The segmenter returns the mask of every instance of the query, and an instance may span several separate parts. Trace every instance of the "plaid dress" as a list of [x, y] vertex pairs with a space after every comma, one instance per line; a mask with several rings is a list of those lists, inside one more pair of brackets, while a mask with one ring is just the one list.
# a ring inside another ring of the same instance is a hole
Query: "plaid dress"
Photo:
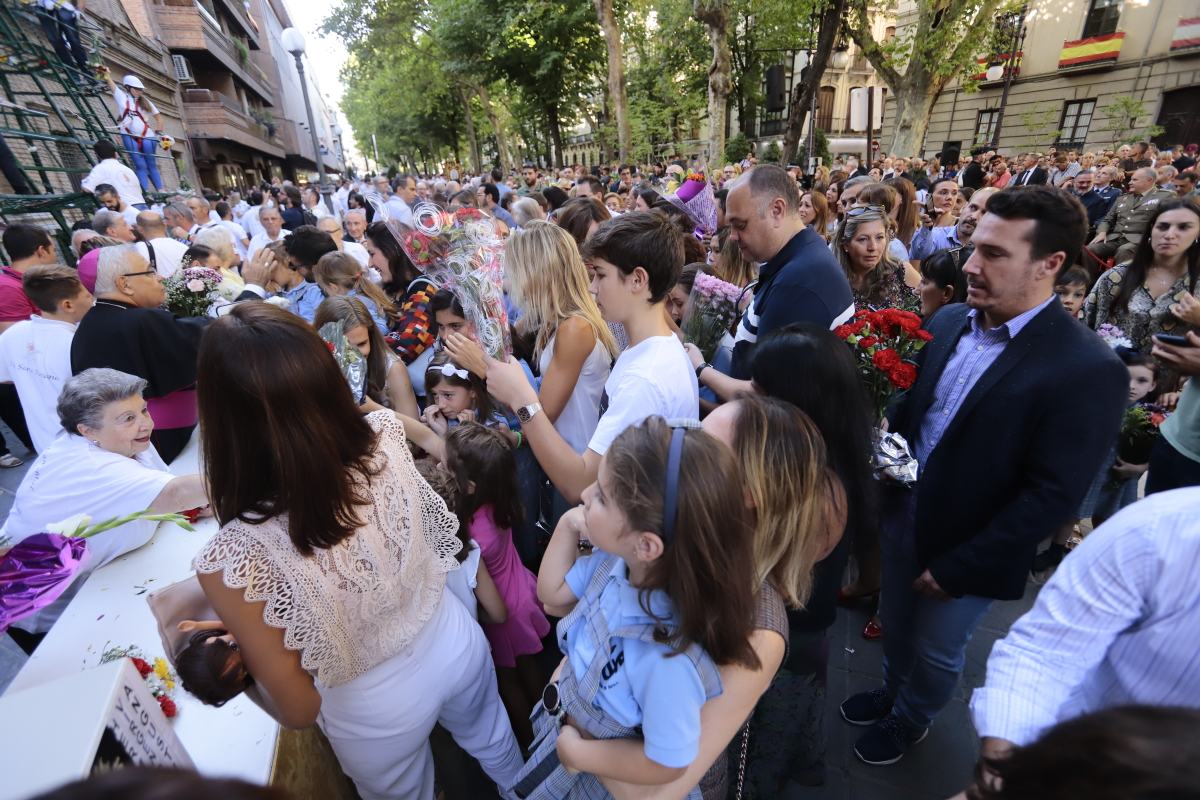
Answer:
[[[534, 729], [534, 740], [530, 756], [510, 791], [523, 800], [600, 800], [611, 797], [597, 777], [589, 774], [570, 775], [558, 761], [556, 742], [563, 715], [569, 716], [575, 726], [596, 739], [641, 738], [641, 727], [626, 727], [617, 722], [595, 703], [603, 671], [609, 660], [609, 643], [614, 637], [654, 642], [655, 625], [637, 624], [610, 630], [607, 620], [597, 607], [602, 590], [614, 579], [613, 569], [620, 561], [610, 556], [596, 569], [584, 594], [570, 614], [558, 624], [560, 645], [566, 653], [566, 633], [582, 618], [579, 632], [593, 641], [595, 655], [580, 679], [569, 662], [562, 671], [557, 685], [560, 712], [550, 714], [539, 700], [531, 716]], [[692, 643], [679, 657], [690, 659], [699, 674], [707, 699], [720, 694], [721, 684], [717, 667], [701, 648]], [[687, 800], [699, 800], [702, 794], [697, 786], [687, 796]]]

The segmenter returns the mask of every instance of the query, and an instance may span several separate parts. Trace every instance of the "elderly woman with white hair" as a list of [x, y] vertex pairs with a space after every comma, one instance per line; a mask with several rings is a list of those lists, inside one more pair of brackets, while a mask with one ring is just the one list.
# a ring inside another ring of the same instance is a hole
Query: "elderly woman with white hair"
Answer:
[[164, 280], [133, 245], [105, 247], [100, 252], [95, 285], [96, 305], [81, 323], [72, 342], [71, 365], [73, 373], [96, 367], [114, 368], [147, 380], [146, 395], [150, 414], [155, 424], [153, 443], [162, 457], [168, 464], [181, 452], [189, 440], [197, 420], [195, 392], [196, 361], [200, 338], [208, 318], [177, 318], [161, 307], [165, 299]]
[[[57, 412], [64, 431], [39, 455], [17, 490], [15, 501], [0, 534], [15, 542], [48, 529], [47, 525], [84, 513], [97, 522], [146, 510], [161, 513], [172, 513], [208, 505], [200, 474], [174, 476], [150, 443], [154, 424], [142, 395], [148, 381], [113, 369], [98, 368], [85, 370], [66, 381], [57, 401]], [[153, 536], [156, 522], [136, 521], [90, 537], [82, 569], [90, 571], [146, 543]], [[19, 626], [26, 632], [39, 633], [48, 629], [70, 598], [69, 594]]]
[[127, 220], [121, 213], [105, 209], [99, 209], [92, 218], [92, 226], [96, 233], [124, 242], [131, 243], [136, 240], [134, 233]]
[[513, 200], [511, 212], [514, 220], [519, 227], [523, 227], [533, 220], [545, 220], [545, 215], [537, 201], [529, 197]]
[[200, 229], [193, 237], [192, 244], [208, 248], [216, 257], [219, 263], [215, 268], [221, 275], [223, 279], [230, 282], [237, 292], [244, 290], [245, 282], [237, 270], [243, 259], [236, 249], [233, 236], [228, 229], [222, 226], [213, 226]]

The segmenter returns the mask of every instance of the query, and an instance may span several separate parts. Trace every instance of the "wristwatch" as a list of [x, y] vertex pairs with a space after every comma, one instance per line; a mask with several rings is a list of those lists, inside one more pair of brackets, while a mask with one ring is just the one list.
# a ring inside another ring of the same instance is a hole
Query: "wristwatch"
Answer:
[[540, 402], [535, 402], [516, 409], [517, 417], [522, 424], [526, 424], [538, 413], [542, 411], [542, 406]]
[[699, 379], [703, 371], [707, 368], [712, 368], [712, 364], [708, 362], [704, 362], [696, 367], [695, 372], [697, 379]]

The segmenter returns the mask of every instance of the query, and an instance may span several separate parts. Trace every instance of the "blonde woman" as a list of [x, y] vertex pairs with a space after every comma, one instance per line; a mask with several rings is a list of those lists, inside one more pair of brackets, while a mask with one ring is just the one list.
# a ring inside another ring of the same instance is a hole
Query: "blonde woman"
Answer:
[[517, 326], [520, 332], [534, 335], [534, 352], [542, 379], [539, 394], [542, 409], [562, 437], [578, 453], [584, 453], [598, 423], [600, 401], [617, 347], [588, 288], [588, 275], [575, 242], [569, 232], [552, 223], [535, 220], [510, 236], [505, 253], [505, 271], [512, 300], [524, 312]]
[[918, 303], [913, 290], [905, 283], [905, 263], [898, 260], [889, 252], [889, 243], [894, 234], [895, 227], [883, 206], [878, 205], [852, 206], [835, 232], [833, 250], [850, 284], [856, 308], [900, 308], [913, 311]]
[[363, 303], [381, 334], [388, 334], [390, 323], [396, 314], [395, 307], [381, 289], [367, 278], [362, 267], [354, 257], [344, 252], [335, 251], [323, 255], [313, 269], [313, 277], [326, 296], [348, 296], [357, 298]]

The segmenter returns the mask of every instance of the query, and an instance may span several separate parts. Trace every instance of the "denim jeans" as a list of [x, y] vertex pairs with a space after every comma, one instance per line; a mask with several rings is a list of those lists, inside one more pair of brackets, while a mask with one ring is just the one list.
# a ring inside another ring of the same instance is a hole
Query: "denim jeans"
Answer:
[[882, 580], [879, 612], [884, 632], [884, 685], [895, 703], [895, 710], [908, 724], [925, 729], [953, 696], [965, 663], [965, 649], [976, 627], [992, 603], [993, 599], [973, 596], [944, 600], [931, 599], [912, 590], [912, 583], [925, 569], [916, 559], [913, 517], [915, 497], [910, 497], [903, 514], [885, 521], [881, 538]]
[[144, 191], [148, 191], [152, 188], [161, 191], [162, 181], [157, 166], [155, 154], [158, 139], [146, 138], [139, 139], [131, 135], [123, 133], [122, 137], [126, 149], [129, 153], [133, 162], [134, 170]]
[[76, 65], [80, 71], [90, 75], [87, 52], [81, 44], [77, 24], [77, 13], [60, 7], [54, 11], [42, 9], [38, 16], [43, 31], [53, 47], [60, 61], [68, 67]]

